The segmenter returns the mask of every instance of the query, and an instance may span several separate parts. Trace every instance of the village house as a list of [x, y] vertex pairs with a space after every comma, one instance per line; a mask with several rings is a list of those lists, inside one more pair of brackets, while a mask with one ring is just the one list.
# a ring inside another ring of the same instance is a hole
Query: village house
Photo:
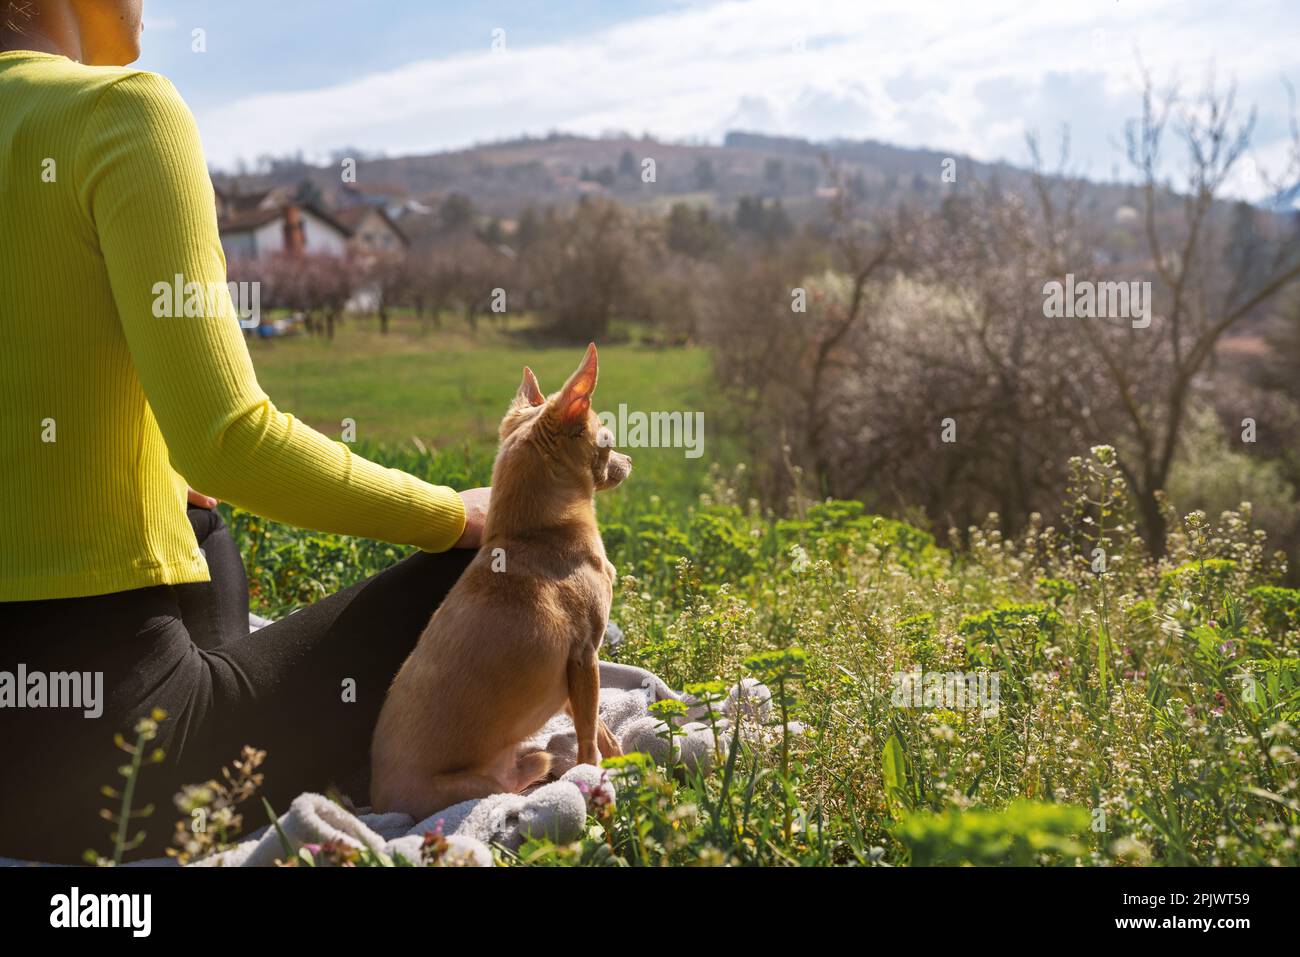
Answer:
[[373, 207], [380, 206], [390, 219], [395, 221], [408, 214], [429, 215], [434, 211], [430, 206], [410, 196], [405, 188], [390, 184], [369, 184], [364, 188], [355, 183], [343, 183], [338, 194], [338, 202], [339, 210], [356, 206]]
[[252, 193], [238, 194], [215, 189], [220, 238], [227, 260], [255, 260], [285, 252], [292, 254], [304, 253], [347, 256], [353, 232], [335, 216], [312, 205], [296, 202], [289, 191], [281, 187]]
[[381, 256], [404, 253], [410, 245], [408, 239], [381, 205], [356, 205], [337, 210], [331, 214], [335, 220], [349, 230], [348, 251], [364, 264]]

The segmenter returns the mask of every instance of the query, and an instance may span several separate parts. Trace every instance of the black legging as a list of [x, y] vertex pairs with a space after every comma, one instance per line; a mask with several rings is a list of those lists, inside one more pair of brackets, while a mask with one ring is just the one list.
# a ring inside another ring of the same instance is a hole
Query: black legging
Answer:
[[[128, 758], [112, 744], [116, 731], [128, 736], [135, 720], [160, 707], [167, 715], [152, 746], [163, 749], [166, 761], [143, 769], [135, 808], [154, 802], [154, 815], [139, 822], [148, 838], [134, 856], [159, 854], [171, 839], [175, 821], [183, 816], [171, 800], [181, 785], [213, 779], [248, 744], [267, 751], [261, 793], [279, 814], [298, 793], [336, 786], [366, 805], [370, 737], [390, 682], [432, 614], [473, 557], [472, 549], [437, 554], [417, 553], [370, 578], [249, 635], [247, 583], [239, 553], [218, 512], [191, 507], [188, 512], [211, 572], [211, 583], [154, 587], [86, 598], [0, 603], [0, 671], [55, 672], [103, 672], [103, 715], [89, 720], [79, 709], [0, 709], [0, 855], [53, 862], [76, 862], [88, 847], [107, 854], [111, 827], [97, 810], [119, 804], [98, 793], [104, 784], [120, 790], [123, 780], [114, 770]], [[267, 823], [259, 801], [243, 807], [246, 831]]]

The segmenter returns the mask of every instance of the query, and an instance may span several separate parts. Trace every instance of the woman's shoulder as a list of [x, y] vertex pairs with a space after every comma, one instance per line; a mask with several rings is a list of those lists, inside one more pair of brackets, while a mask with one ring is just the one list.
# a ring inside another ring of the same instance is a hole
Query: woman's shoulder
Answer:
[[9, 129], [36, 128], [48, 139], [50, 130], [62, 132], [79, 156], [91, 156], [113, 147], [116, 151], [153, 149], [160, 141], [185, 142], [198, 139], [193, 117], [173, 83], [160, 74], [129, 67], [84, 65], [63, 56], [27, 51], [0, 52], [0, 115]]
[[170, 80], [160, 74], [131, 67], [85, 65], [65, 57], [33, 54], [7, 66], [19, 67], [20, 71], [6, 70], [15, 81], [21, 76], [26, 83], [41, 87], [42, 101], [50, 108], [62, 96], [71, 110], [93, 110], [106, 102], [130, 112], [135, 107], [143, 121], [153, 112], [187, 111], [180, 95]]
[[173, 83], [162, 74], [126, 67], [82, 67], [94, 73], [87, 79], [91, 84], [99, 88], [104, 96], [111, 95], [115, 100], [160, 103], [172, 107], [184, 108], [183, 100]]
[[141, 88], [174, 89], [170, 81], [162, 75], [128, 66], [109, 66], [87, 65], [63, 56], [29, 51], [11, 51], [0, 56], [7, 73], [49, 88], [63, 88], [70, 91], [101, 90], [114, 86], [126, 80]]
[[27, 127], [56, 132], [72, 155], [76, 183], [91, 184], [112, 164], [127, 164], [144, 176], [168, 160], [162, 155], [186, 157], [202, 167], [202, 149], [196, 121], [172, 82], [160, 74], [128, 67], [88, 66], [63, 57], [33, 54], [0, 57], [0, 112], [14, 129]]

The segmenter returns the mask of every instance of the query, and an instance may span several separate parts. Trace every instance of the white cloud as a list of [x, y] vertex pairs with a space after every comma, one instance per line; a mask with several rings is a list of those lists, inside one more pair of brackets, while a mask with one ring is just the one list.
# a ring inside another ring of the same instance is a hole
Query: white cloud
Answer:
[[1071, 126], [1075, 158], [1091, 175], [1105, 175], [1123, 158], [1114, 146], [1136, 105], [1136, 51], [1158, 79], [1180, 68], [1183, 78], [1197, 82], [1211, 61], [1220, 77], [1237, 79], [1242, 102], [1259, 102], [1263, 111], [1286, 109], [1279, 76], [1287, 71], [1300, 86], [1293, 41], [1299, 16], [1288, 3], [1245, 0], [1229, 8], [1172, 0], [1106, 5], [1040, 4], [1027, 9], [1017, 0], [935, 5], [908, 0], [830, 0], [813, 5], [777, 0], [754, 0], [674, 9], [563, 42], [494, 54], [487, 49], [411, 63], [320, 90], [258, 94], [202, 113], [199, 118], [211, 162], [221, 167], [265, 153], [303, 152], [313, 158], [345, 144], [392, 154], [435, 150], [556, 129], [593, 135], [617, 128], [675, 139], [718, 139], [729, 127], [822, 138], [867, 138], [966, 153], [981, 159], [1023, 160], [1024, 129], [1037, 127], [1048, 141], [1064, 124]]

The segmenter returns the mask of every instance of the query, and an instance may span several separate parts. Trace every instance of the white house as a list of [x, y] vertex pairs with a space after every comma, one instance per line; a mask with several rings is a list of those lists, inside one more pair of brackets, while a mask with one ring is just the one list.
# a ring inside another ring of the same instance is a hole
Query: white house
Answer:
[[351, 230], [331, 215], [317, 208], [292, 201], [282, 191], [270, 190], [248, 195], [233, 196], [217, 191], [218, 224], [221, 241], [227, 260], [244, 259], [254, 260], [284, 252], [333, 255], [343, 257], [349, 253]]

